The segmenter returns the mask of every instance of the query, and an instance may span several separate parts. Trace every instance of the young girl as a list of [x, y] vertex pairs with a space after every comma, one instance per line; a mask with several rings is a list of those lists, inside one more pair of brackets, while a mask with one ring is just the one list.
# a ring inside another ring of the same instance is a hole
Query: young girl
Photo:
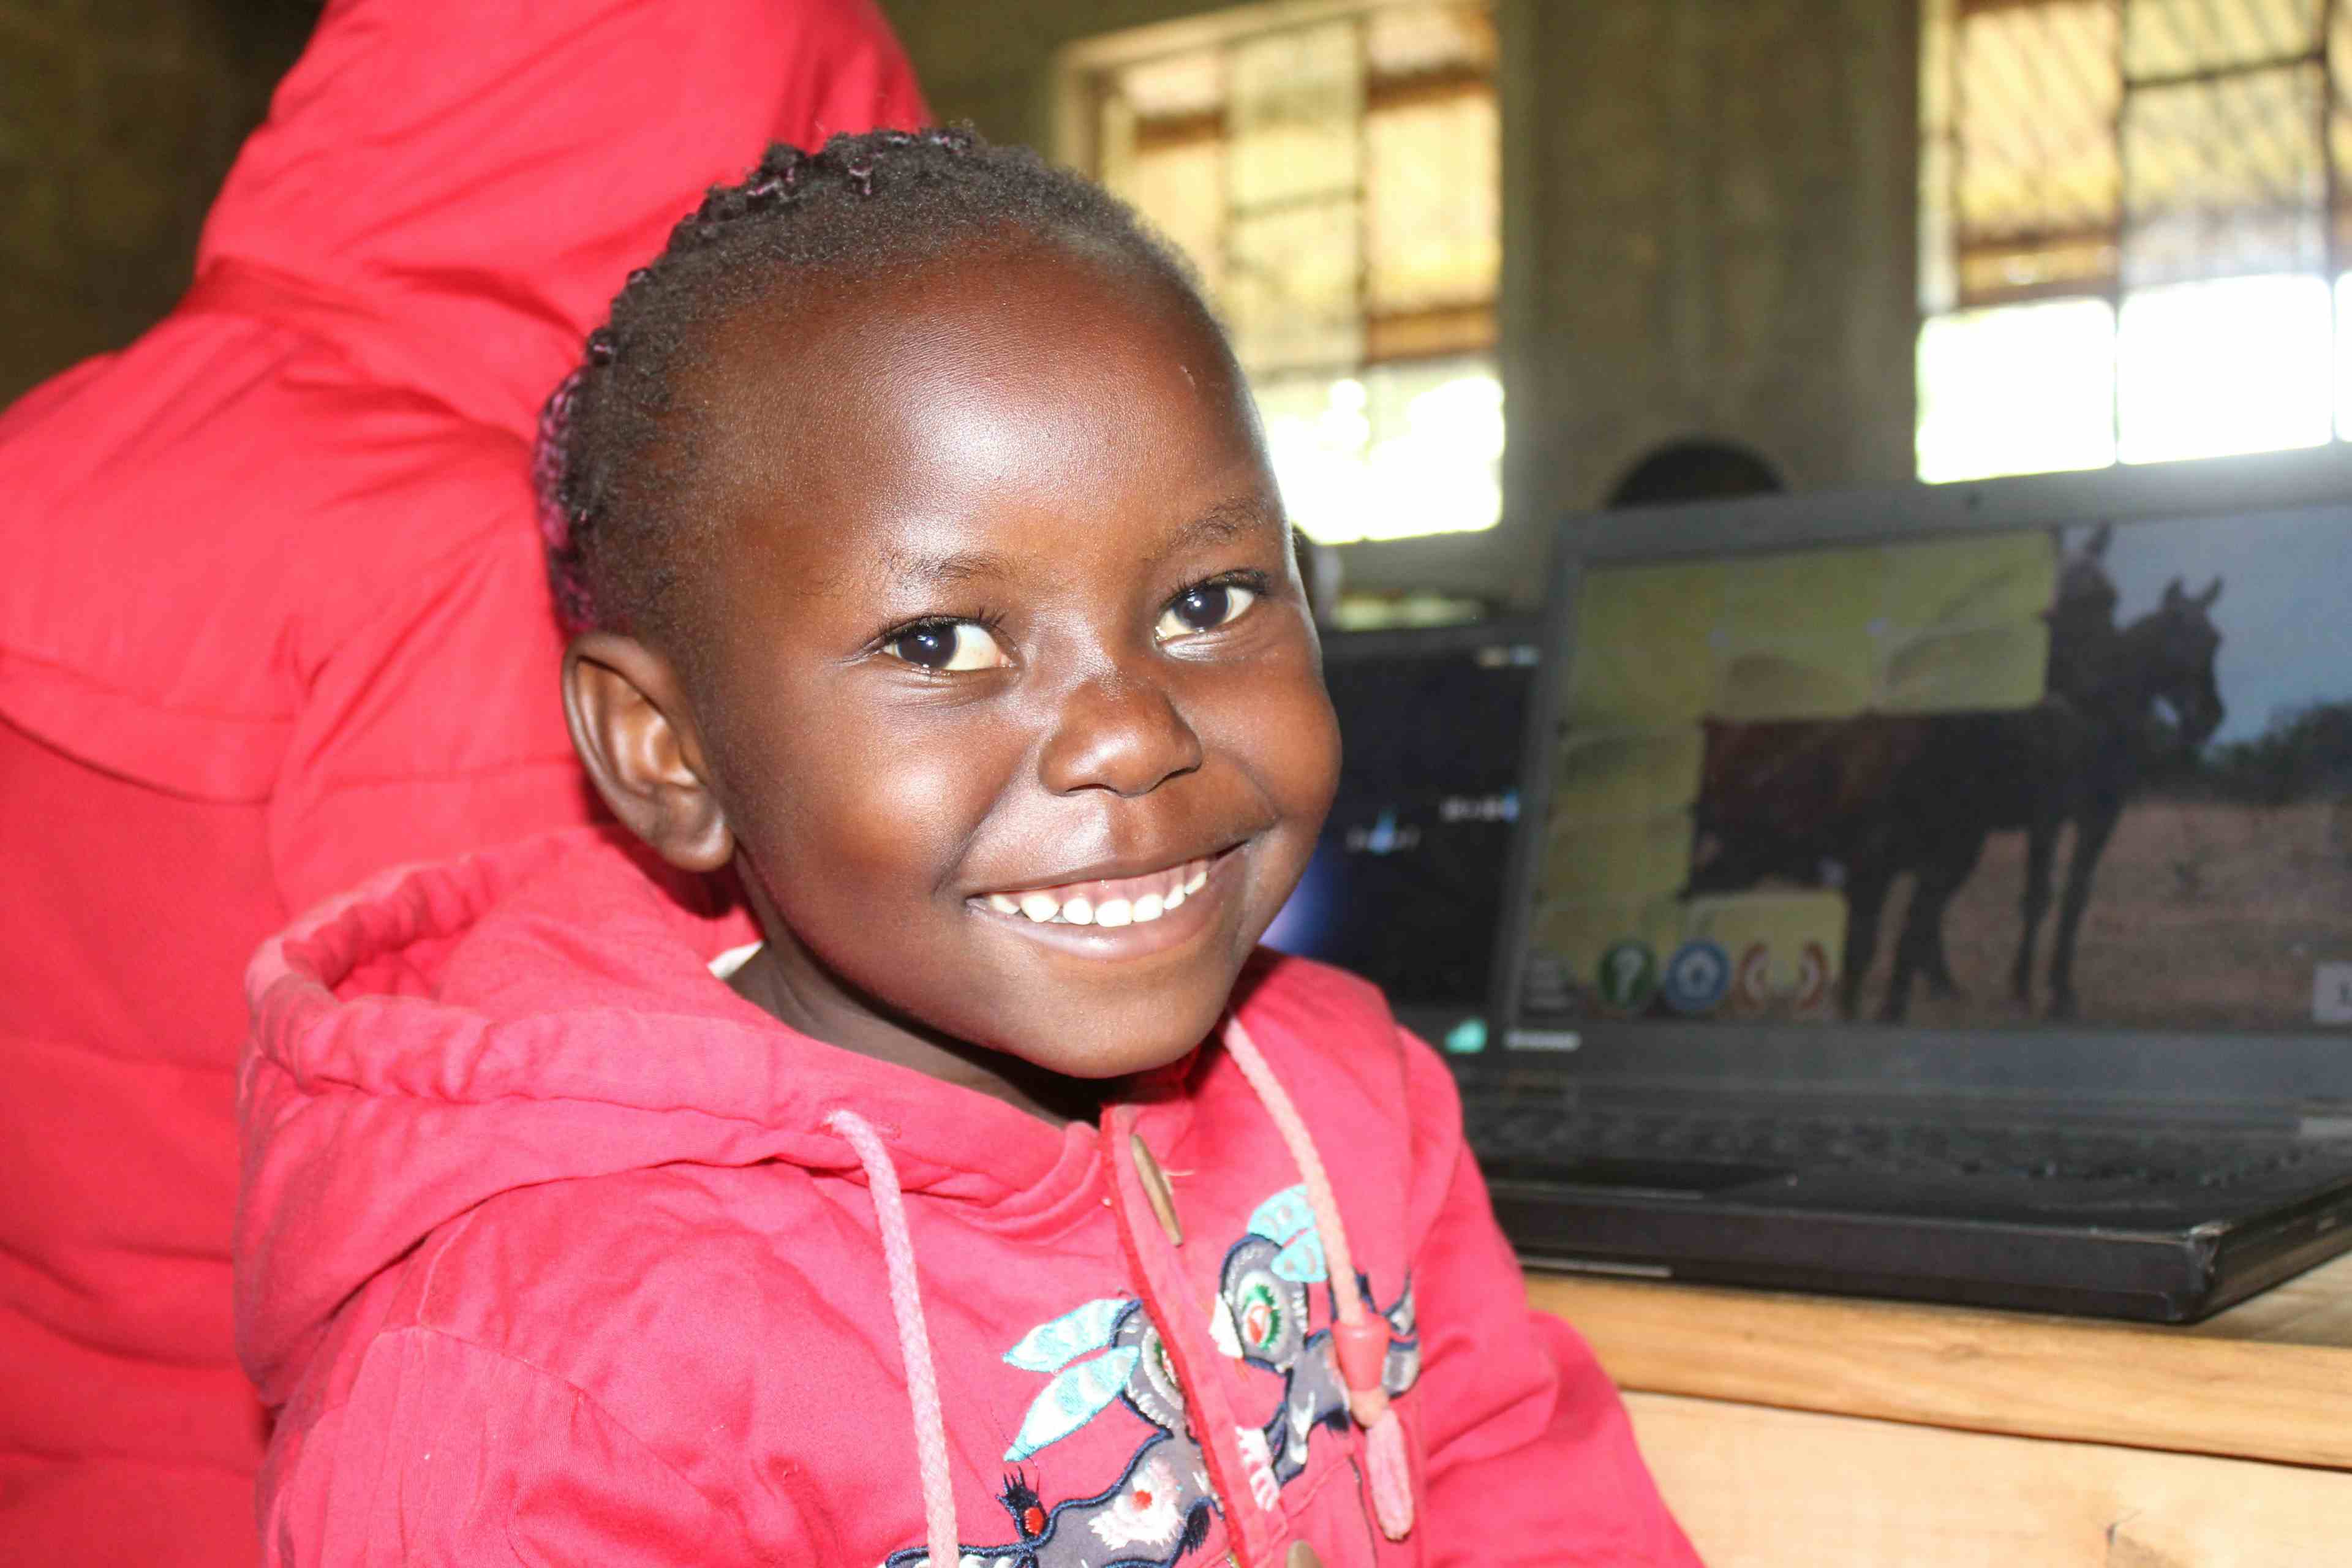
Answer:
[[[912, 1564], [1691, 1563], [1604, 1378], [1571, 1331], [1527, 1310], [1440, 1064], [1360, 981], [1255, 948], [1306, 861], [1334, 784], [1338, 743], [1285, 519], [1242, 375], [1180, 261], [1106, 195], [1023, 153], [939, 132], [837, 139], [814, 157], [776, 147], [742, 186], [715, 193], [627, 288], [550, 410], [541, 471], [555, 582], [578, 630], [562, 672], [573, 740], [602, 796], [650, 854], [579, 834], [382, 880], [309, 919], [256, 959], [240, 1279], [243, 1353], [279, 1418], [261, 1502], [270, 1561]], [[740, 889], [733, 910], [698, 891], [721, 871]]]

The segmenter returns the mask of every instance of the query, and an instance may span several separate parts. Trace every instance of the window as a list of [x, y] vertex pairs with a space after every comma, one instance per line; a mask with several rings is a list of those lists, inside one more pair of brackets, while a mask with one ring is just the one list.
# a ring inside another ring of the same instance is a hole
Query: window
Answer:
[[2316, 446], [2352, 427], [2345, 384], [2352, 356], [2343, 322], [2345, 242], [2352, 235], [2351, 128], [2339, 98], [2352, 54], [2352, 8], [2328, 0], [1927, 0], [1923, 42], [1918, 473], [1933, 480]]
[[1083, 163], [1174, 239], [1197, 264], [1252, 382], [1291, 516], [1309, 535], [1329, 543], [1489, 528], [1500, 518], [1501, 391], [1494, 357], [1500, 239], [1494, 23], [1486, 5], [1421, 3], [1282, 9], [1280, 26], [1262, 9], [1227, 14], [1171, 47], [1165, 29], [1095, 40], [1072, 57]]

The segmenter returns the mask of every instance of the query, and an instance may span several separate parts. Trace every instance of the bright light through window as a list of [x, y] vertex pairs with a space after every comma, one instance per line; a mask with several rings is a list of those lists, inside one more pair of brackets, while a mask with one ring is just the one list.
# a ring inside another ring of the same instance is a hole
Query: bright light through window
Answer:
[[1292, 519], [1312, 537], [1328, 544], [1492, 528], [1500, 516], [1499, 461], [1504, 437], [1501, 387], [1486, 361], [1459, 361], [1370, 367], [1357, 376], [1278, 378], [1258, 386], [1257, 397], [1276, 468]]
[[[2339, 330], [2336, 335], [2336, 365], [2335, 399], [2337, 439], [2352, 440], [2352, 331]], [[2335, 293], [2336, 321], [2352, 327], [2352, 274], [2345, 274], [2336, 280]]]
[[2118, 456], [2126, 462], [2149, 462], [2315, 446], [2329, 440], [2334, 426], [2330, 291], [2322, 279], [2305, 276], [2231, 279], [2146, 289], [2125, 300], [2116, 335]]
[[2102, 300], [2068, 300], [1962, 311], [1928, 320], [1919, 342], [1918, 473], [1930, 482], [2276, 450], [2324, 444], [2338, 428], [2352, 428], [2352, 343], [2334, 342], [2329, 287], [2319, 279], [2304, 276], [2231, 279], [2150, 288], [2126, 296], [2119, 316]]
[[2104, 300], [2073, 300], [1969, 311], [1933, 318], [1923, 328], [1918, 354], [1917, 467], [1921, 479], [1934, 482], [2009, 474], [2098, 468], [2114, 462], [2115, 312]]

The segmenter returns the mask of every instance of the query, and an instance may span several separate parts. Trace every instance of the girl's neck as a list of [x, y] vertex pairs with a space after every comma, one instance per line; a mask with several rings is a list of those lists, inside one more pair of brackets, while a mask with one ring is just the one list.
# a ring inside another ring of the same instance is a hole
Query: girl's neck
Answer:
[[809, 1037], [993, 1098], [1058, 1128], [1075, 1121], [1094, 1121], [1123, 1080], [1089, 1080], [1053, 1072], [1006, 1054], [957, 1040], [889, 1016], [878, 1005], [865, 1008], [812, 1005], [807, 988], [793, 986], [788, 964], [779, 961], [779, 947], [772, 940], [728, 977], [727, 983], [747, 1000]]

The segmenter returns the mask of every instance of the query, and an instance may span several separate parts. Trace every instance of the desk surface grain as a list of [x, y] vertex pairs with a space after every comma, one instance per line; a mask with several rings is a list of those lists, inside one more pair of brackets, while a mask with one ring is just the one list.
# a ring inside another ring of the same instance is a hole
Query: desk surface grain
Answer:
[[2091, 1443], [2051, 1441], [1634, 1392], [1626, 1397], [1638, 1438], [1661, 1489], [1709, 1568], [2276, 1568], [2345, 1563], [2344, 1521], [2352, 1516], [2352, 1472]]
[[1545, 1274], [1529, 1276], [1530, 1302], [1564, 1318], [1586, 1336], [1612, 1376], [1626, 1389], [1963, 1429], [2352, 1469], [2352, 1256], [2347, 1256], [2196, 1326], [2170, 1328], [1931, 1305]]

